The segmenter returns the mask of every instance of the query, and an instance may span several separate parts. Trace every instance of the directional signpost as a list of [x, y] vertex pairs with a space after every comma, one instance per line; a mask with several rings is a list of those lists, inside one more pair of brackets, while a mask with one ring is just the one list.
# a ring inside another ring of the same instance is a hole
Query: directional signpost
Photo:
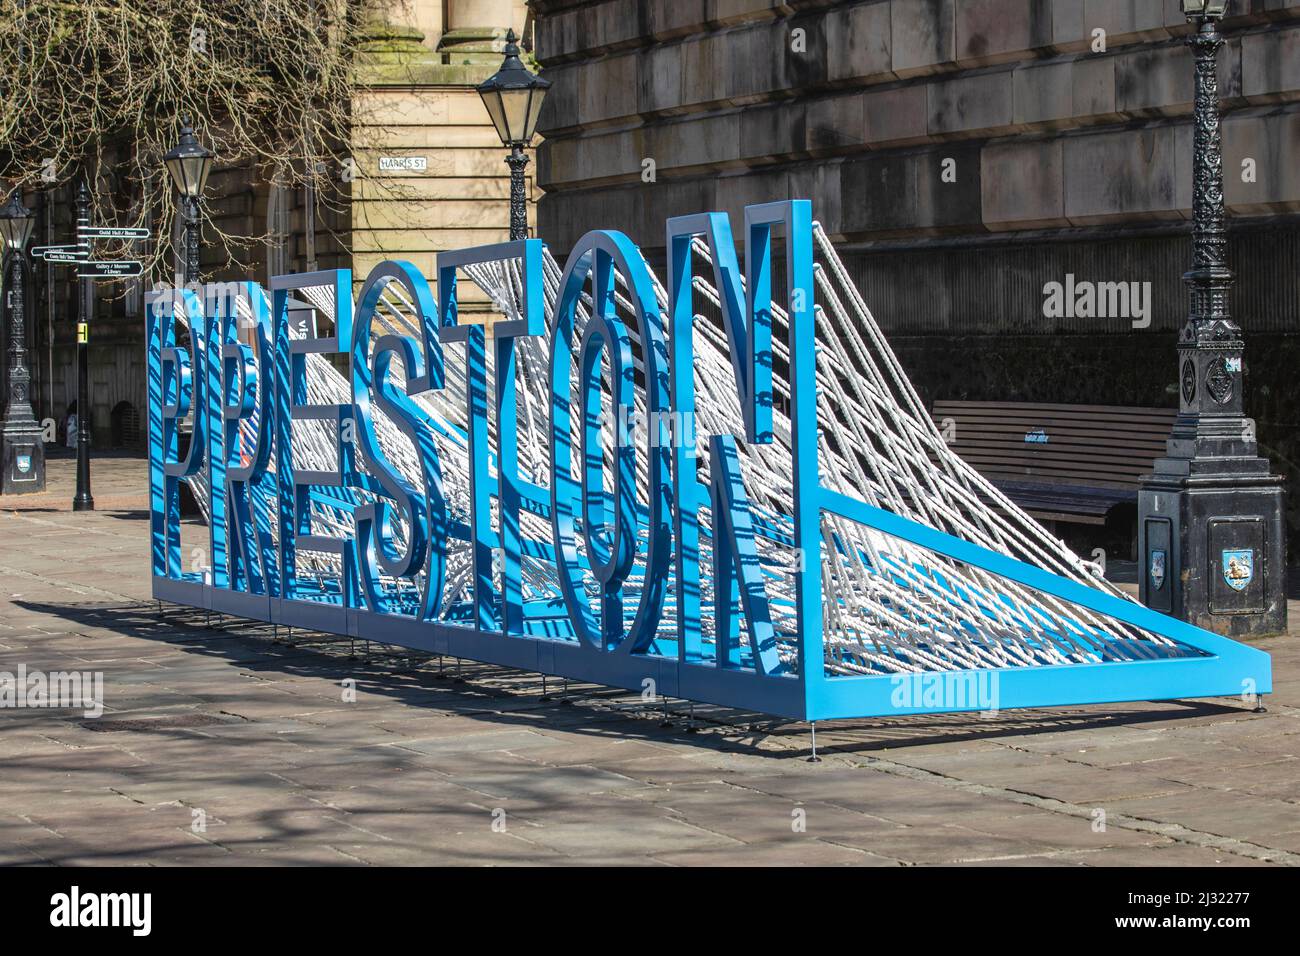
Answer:
[[120, 278], [137, 277], [142, 274], [142, 262], [134, 260], [115, 260], [105, 261], [81, 260], [83, 264], [78, 273], [78, 278]]
[[93, 510], [94, 504], [90, 491], [89, 449], [90, 431], [87, 354], [89, 334], [88, 325], [93, 307], [93, 282], [98, 279], [118, 279], [138, 277], [143, 274], [143, 263], [138, 260], [98, 260], [92, 258], [92, 243], [96, 240], [141, 240], [149, 238], [149, 229], [141, 227], [124, 227], [89, 224], [89, 194], [83, 181], [79, 188], [76, 199], [77, 243], [35, 247], [32, 254], [51, 265], [75, 265], [80, 282], [79, 311], [77, 326], [78, 389], [77, 414], [77, 486], [73, 504], [74, 510]]
[[51, 263], [67, 263], [84, 261], [88, 256], [88, 252], [75, 243], [32, 247], [32, 254], [34, 258], [39, 258]]
[[48, 262], [61, 262], [76, 261], [80, 258], [77, 244], [62, 244], [33, 247], [32, 252], [33, 257], [43, 259]]
[[79, 226], [78, 234], [84, 241], [80, 243], [51, 245], [34, 247], [32, 251], [33, 256], [51, 264], [76, 264], [80, 266], [78, 273], [78, 278], [130, 278], [142, 275], [144, 266], [140, 260], [94, 260], [90, 258], [90, 240], [99, 239], [134, 240], [149, 238], [148, 229], [135, 227]]
[[78, 228], [78, 236], [90, 239], [111, 239], [136, 240], [149, 238], [148, 228], [136, 227], [87, 226]]

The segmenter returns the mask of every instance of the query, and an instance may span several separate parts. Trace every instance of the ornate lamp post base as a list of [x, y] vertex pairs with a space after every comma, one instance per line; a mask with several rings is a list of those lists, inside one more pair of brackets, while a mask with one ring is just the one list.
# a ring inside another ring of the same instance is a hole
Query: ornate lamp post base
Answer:
[[1148, 606], [1222, 635], [1237, 637], [1274, 634], [1286, 631], [1284, 496], [1281, 477], [1270, 475], [1268, 459], [1184, 460], [1161, 458], [1139, 494], [1139, 552], [1144, 558], [1139, 580], [1140, 600]]
[[5, 425], [3, 436], [3, 485], [0, 491], [4, 496], [41, 492], [45, 490], [45, 461], [42, 431], [39, 424], [33, 418], [27, 421], [15, 421]]

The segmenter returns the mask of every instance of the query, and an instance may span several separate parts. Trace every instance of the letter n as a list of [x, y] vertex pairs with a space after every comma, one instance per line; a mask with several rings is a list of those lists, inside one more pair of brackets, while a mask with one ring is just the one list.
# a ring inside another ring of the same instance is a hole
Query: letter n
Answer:
[[713, 561], [717, 663], [719, 667], [738, 665], [738, 628], [733, 616], [734, 605], [738, 596], [748, 628], [754, 668], [763, 676], [777, 674], [781, 666], [756, 544], [756, 537], [749, 503], [741, 477], [734, 435], [712, 436], [710, 447], [710, 495], [713, 518]]

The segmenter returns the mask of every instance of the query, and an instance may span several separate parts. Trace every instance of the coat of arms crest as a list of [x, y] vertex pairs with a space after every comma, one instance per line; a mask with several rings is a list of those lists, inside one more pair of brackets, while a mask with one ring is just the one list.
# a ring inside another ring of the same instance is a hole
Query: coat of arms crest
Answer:
[[1230, 550], [1226, 549], [1222, 551], [1221, 561], [1224, 580], [1233, 589], [1239, 591], [1244, 590], [1253, 579], [1254, 571], [1253, 551], [1249, 549]]
[[1162, 588], [1166, 577], [1167, 557], [1167, 551], [1160, 549], [1154, 549], [1150, 552], [1149, 581], [1152, 589], [1157, 591]]

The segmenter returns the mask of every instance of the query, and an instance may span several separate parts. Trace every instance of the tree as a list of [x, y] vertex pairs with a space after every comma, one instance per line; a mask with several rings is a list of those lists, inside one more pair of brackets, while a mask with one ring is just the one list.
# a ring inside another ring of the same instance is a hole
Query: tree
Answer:
[[[160, 156], [176, 142], [179, 117], [190, 115], [223, 166], [250, 166], [265, 180], [287, 185], [320, 184], [344, 165], [356, 144], [352, 133], [358, 105], [355, 63], [366, 25], [380, 0], [0, 0], [0, 174], [23, 188], [43, 188], [87, 175], [101, 207], [115, 191], [129, 218], [168, 236], [175, 213], [175, 199]], [[228, 244], [261, 238], [219, 234]], [[169, 243], [159, 242], [153, 259], [167, 255]]]

